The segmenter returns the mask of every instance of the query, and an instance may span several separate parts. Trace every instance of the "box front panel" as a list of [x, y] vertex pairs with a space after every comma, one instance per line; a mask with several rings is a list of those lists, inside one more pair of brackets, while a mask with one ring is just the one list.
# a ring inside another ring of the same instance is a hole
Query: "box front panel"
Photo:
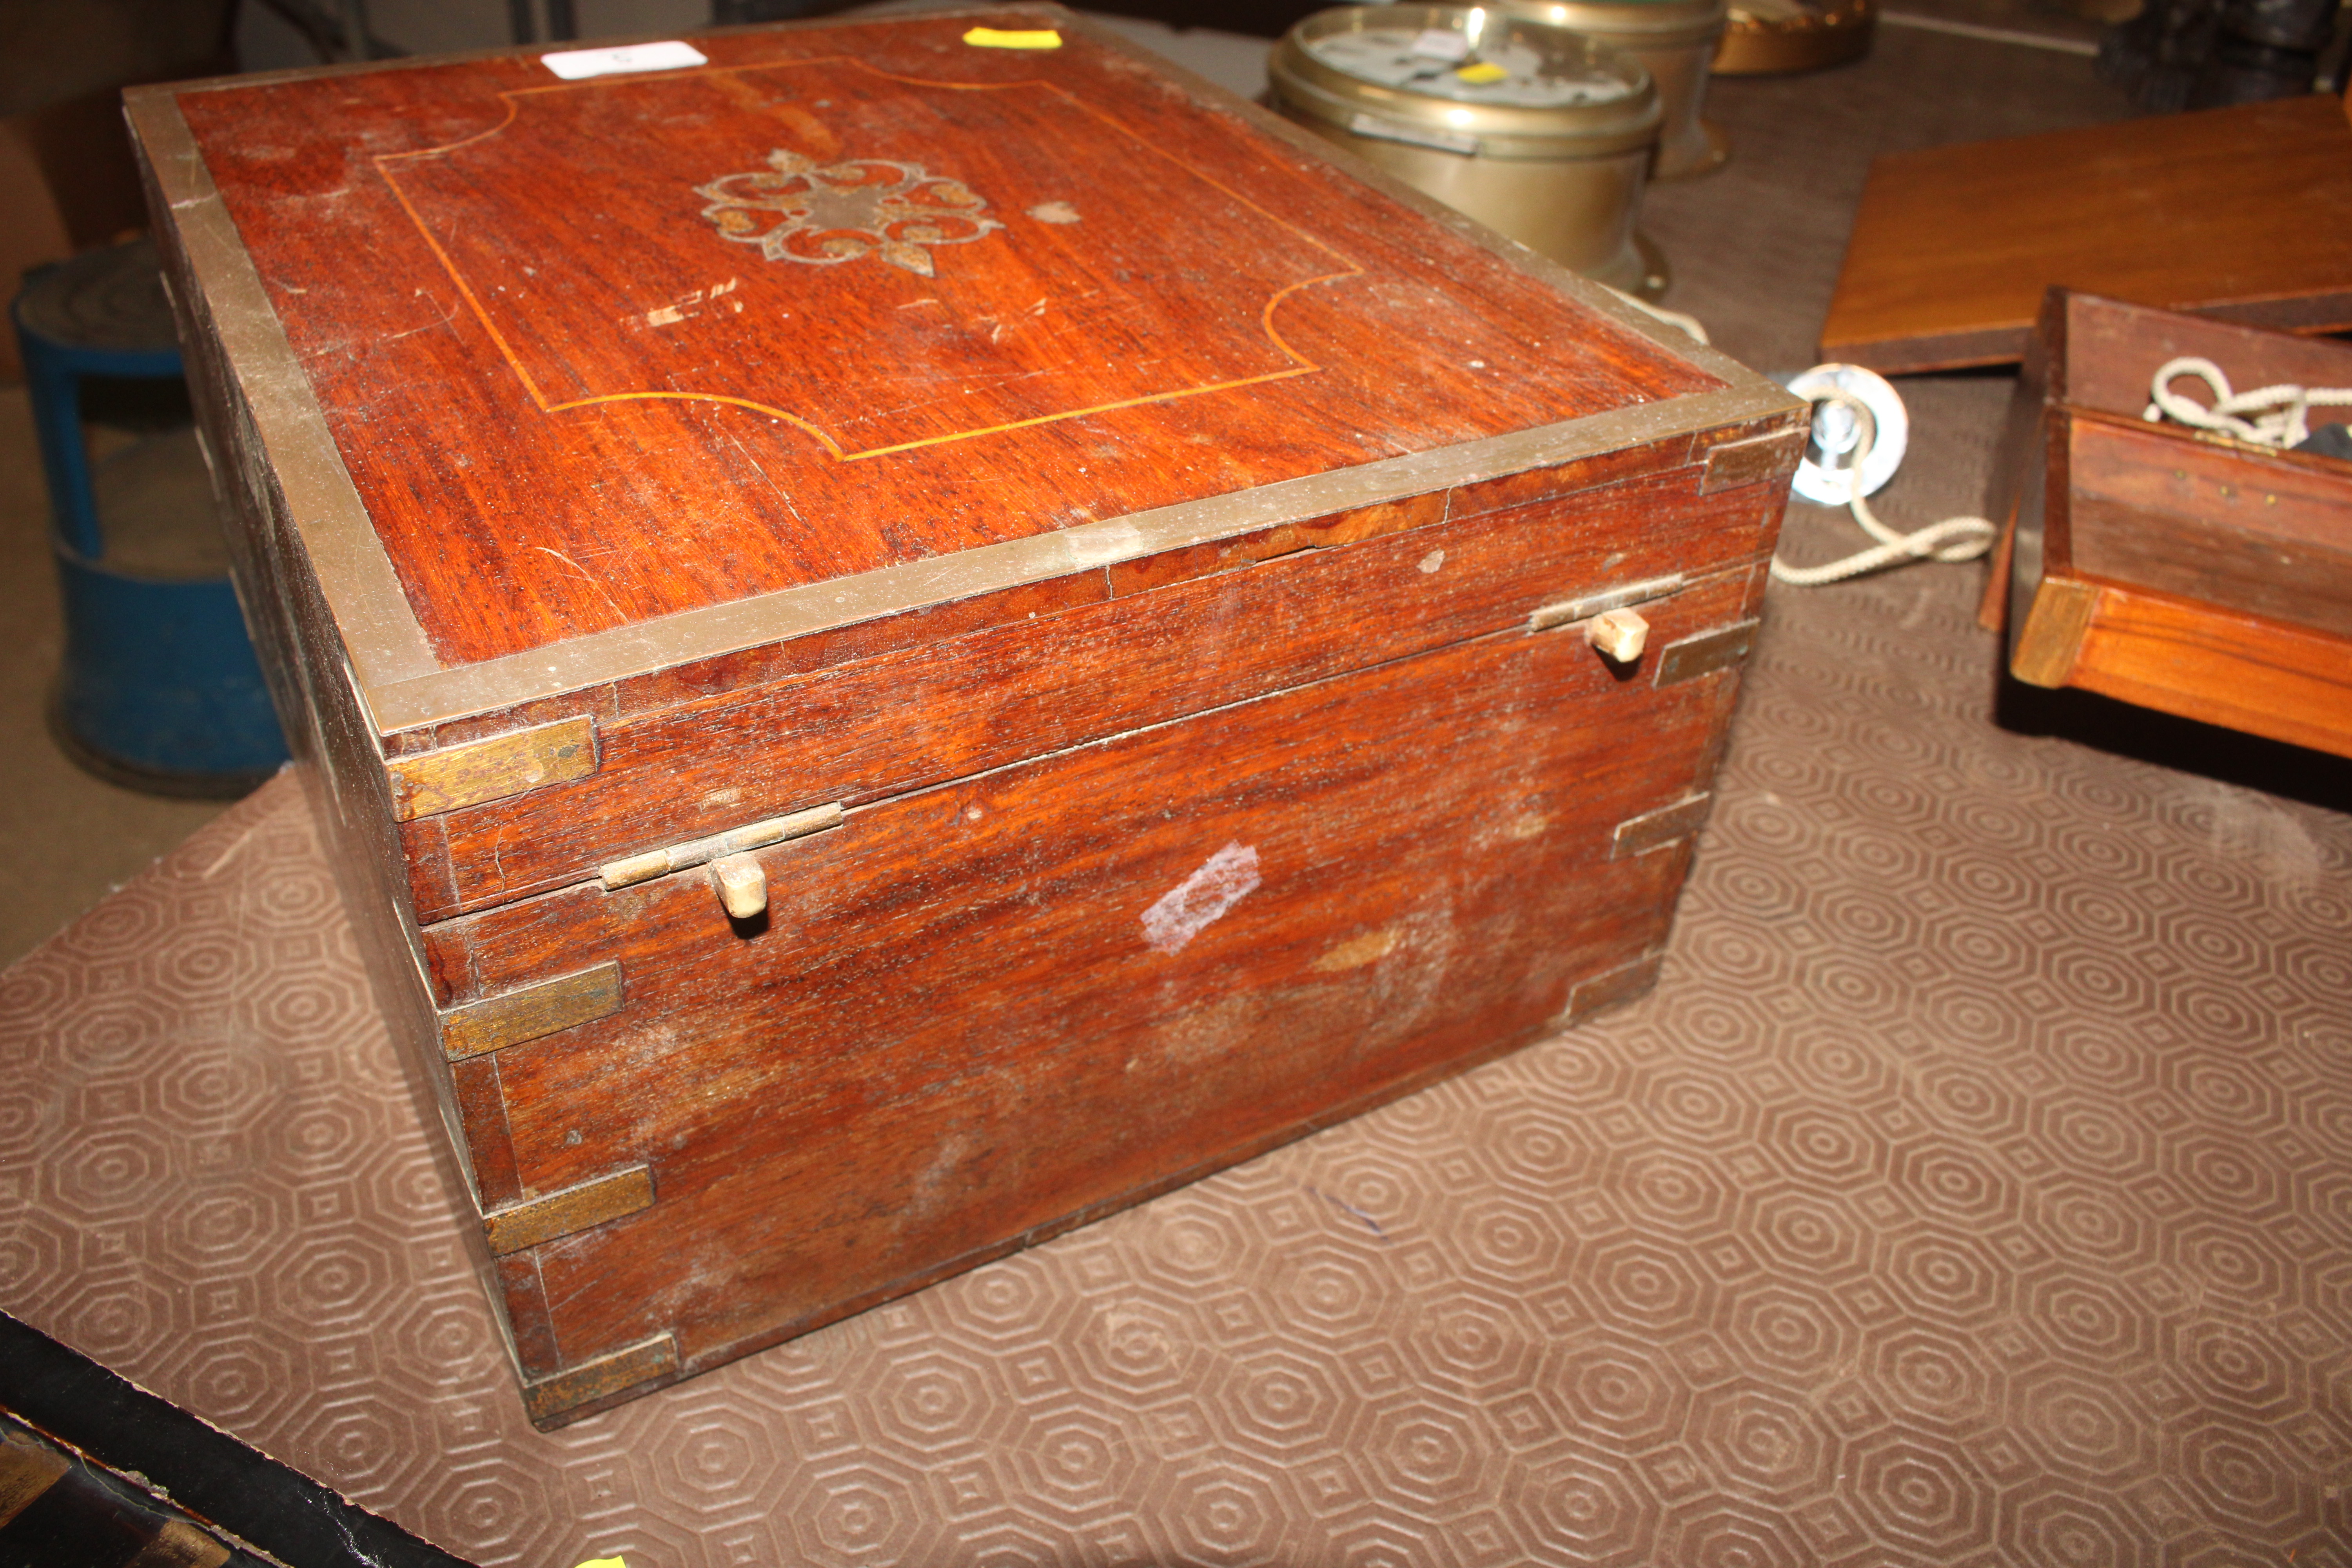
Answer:
[[461, 1063], [497, 1085], [471, 1131], [478, 1150], [495, 1144], [509, 1191], [484, 1190], [495, 1226], [576, 1200], [583, 1216], [509, 1250], [509, 1300], [529, 1379], [561, 1381], [609, 1357], [653, 1356], [659, 1378], [701, 1369], [1297, 1135], [1527, 1037], [1586, 995], [1623, 988], [1663, 943], [1737, 679], [1702, 635], [1743, 623], [1762, 586], [1748, 567], [1644, 606], [1654, 643], [1633, 666], [1611, 665], [1577, 631], [1509, 632], [851, 811], [841, 826], [760, 853], [769, 907], [758, 921], [731, 921], [704, 868], [614, 892], [580, 887], [444, 925], [430, 934], [444, 973], [466, 974], [470, 1002], [616, 963], [618, 1004], [604, 1015]]
[[[1542, 476], [1521, 476], [1396, 505], [1137, 560], [1093, 575], [1103, 598], [851, 662], [645, 712], [627, 711], [631, 689], [536, 706], [533, 723], [593, 715], [597, 740], [593, 773], [405, 824], [418, 911], [426, 921], [548, 890], [593, 875], [600, 863], [830, 801], [856, 805], [1523, 624], [1543, 605], [1677, 574], [1693, 579], [1767, 555], [1796, 441], [1783, 437], [1768, 476], [1709, 491], [1707, 462], [1682, 460], [1693, 443], [1679, 437], [1591, 467], [1632, 474], [1580, 491], [1522, 503]], [[644, 683], [674, 699], [681, 678]]]

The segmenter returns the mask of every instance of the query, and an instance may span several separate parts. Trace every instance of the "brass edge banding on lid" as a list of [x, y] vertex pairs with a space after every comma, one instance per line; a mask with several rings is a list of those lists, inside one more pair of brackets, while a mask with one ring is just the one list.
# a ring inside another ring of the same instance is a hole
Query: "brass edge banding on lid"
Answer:
[[618, 961], [611, 962], [438, 1013], [441, 1047], [447, 1060], [457, 1061], [546, 1037], [618, 1012], [624, 1002], [623, 973]]
[[492, 1254], [502, 1255], [558, 1239], [641, 1211], [652, 1205], [655, 1194], [650, 1167], [641, 1163], [605, 1174], [546, 1195], [499, 1207], [482, 1215], [482, 1223]]
[[178, 230], [180, 244], [210, 303], [212, 322], [227, 369], [240, 388], [320, 588], [332, 606], [363, 690], [440, 669], [331, 435], [322, 410], [171, 90], [132, 94], [127, 105]]
[[1428, 491], [1612, 451], [1655, 438], [1669, 421], [1675, 431], [1793, 412], [1801, 405], [1766, 383], [1761, 389], [1735, 387], [1633, 407], [1190, 502], [668, 616], [376, 689], [370, 692], [377, 723], [391, 732], [576, 690], [702, 658], [1339, 511], [1407, 499]]
[[589, 1403], [658, 1380], [675, 1379], [680, 1372], [680, 1362], [673, 1335], [665, 1332], [553, 1375], [524, 1384], [525, 1412], [533, 1423], [543, 1425]]

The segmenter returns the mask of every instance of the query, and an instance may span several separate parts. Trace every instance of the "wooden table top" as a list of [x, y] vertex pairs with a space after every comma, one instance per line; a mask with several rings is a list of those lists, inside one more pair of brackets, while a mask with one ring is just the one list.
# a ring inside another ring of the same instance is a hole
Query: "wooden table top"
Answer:
[[2057, 284], [2156, 306], [2300, 331], [2352, 327], [2352, 128], [2338, 100], [2318, 96], [1897, 153], [1874, 163], [1821, 338], [1821, 355], [1895, 374], [2007, 363], [2020, 359], [2045, 289]]

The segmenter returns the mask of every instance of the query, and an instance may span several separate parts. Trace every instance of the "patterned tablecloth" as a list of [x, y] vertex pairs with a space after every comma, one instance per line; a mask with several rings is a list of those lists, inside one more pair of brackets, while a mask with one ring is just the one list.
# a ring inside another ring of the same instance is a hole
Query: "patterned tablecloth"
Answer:
[[[1774, 602], [1663, 984], [1651, 998], [1357, 1121], [1036, 1249], [550, 1436], [529, 1429], [292, 781], [267, 787], [0, 979], [0, 1305], [478, 1563], [556, 1565], [625, 1552], [634, 1568], [713, 1563], [1764, 1564], [2352, 1563], [2352, 820], [2331, 810], [1990, 722], [1996, 647], [1970, 624], [1976, 571], [1932, 567]], [[2001, 132], [2114, 111], [2079, 58], [1891, 32], [1869, 66], [1800, 82], [1717, 84], [1740, 160], [1715, 182], [1660, 192], [1651, 221], [1735, 353], [1801, 363], [1868, 148], [1933, 132], [1955, 100]], [[1970, 505], [2005, 385], [1964, 378], [1906, 387], [1922, 425], [1915, 462], [1882, 510], [1922, 517]], [[1803, 518], [1794, 549], [1826, 555], [1829, 523]], [[1931, 79], [1943, 96], [1909, 112], [1898, 87]]]

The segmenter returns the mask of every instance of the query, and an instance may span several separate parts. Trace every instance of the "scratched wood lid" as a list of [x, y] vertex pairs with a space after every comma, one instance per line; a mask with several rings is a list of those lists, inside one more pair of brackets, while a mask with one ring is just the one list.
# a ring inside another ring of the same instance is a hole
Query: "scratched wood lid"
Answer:
[[[677, 64], [565, 80], [534, 51], [178, 85], [133, 93], [131, 113], [184, 253], [375, 716], [390, 730], [1265, 526], [1779, 407], [1774, 389], [1486, 232], [1360, 170], [1267, 116], [1048, 7], [699, 35], [655, 57]], [[967, 41], [980, 22], [1002, 31], [1055, 31], [1058, 47], [1006, 49]]]

